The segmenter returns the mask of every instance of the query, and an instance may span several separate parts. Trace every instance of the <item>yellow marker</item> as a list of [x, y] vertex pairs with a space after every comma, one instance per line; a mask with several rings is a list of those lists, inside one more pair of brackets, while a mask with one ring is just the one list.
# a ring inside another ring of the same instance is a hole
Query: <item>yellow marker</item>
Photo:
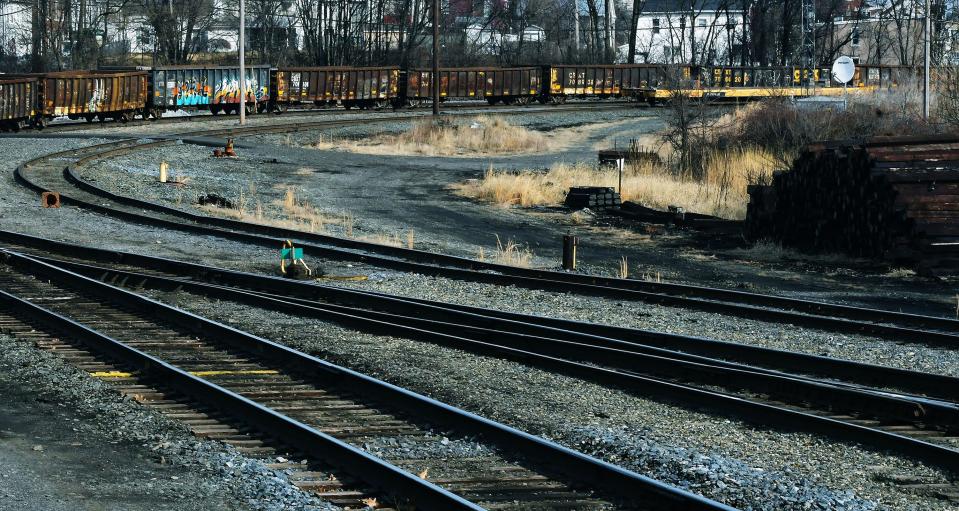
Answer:
[[115, 371], [98, 371], [89, 374], [94, 377], [99, 378], [128, 378], [132, 376], [132, 373], [127, 372]]
[[[265, 375], [278, 374], [277, 370], [223, 370], [221, 371], [203, 371], [189, 372], [190, 375], [200, 377], [231, 375]], [[97, 371], [89, 374], [96, 378], [128, 378], [134, 375], [128, 372], [114, 371]]]
[[190, 372], [191, 375], [199, 377], [231, 375], [265, 375], [278, 374], [278, 371], [274, 370], [225, 370], [221, 371], [204, 371]]

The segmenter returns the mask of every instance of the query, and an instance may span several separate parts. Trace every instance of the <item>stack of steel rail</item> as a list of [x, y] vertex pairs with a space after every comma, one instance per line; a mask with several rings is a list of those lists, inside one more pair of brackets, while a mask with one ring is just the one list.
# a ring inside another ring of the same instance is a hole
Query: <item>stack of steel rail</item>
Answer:
[[959, 267], [959, 136], [949, 135], [932, 137], [879, 137], [861, 141], [837, 141], [812, 144], [798, 157], [790, 171], [777, 173], [771, 185], [751, 187], [746, 224], [747, 236], [754, 240], [771, 239], [804, 251], [841, 253], [937, 268]]

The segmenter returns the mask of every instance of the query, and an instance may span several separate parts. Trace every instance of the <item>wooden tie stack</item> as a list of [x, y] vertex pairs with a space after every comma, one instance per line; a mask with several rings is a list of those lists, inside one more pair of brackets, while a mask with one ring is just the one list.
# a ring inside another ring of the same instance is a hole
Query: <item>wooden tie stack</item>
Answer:
[[745, 233], [752, 240], [769, 239], [805, 252], [838, 253], [930, 267], [959, 267], [959, 135], [928, 137], [880, 137], [857, 142], [825, 142], [810, 145], [796, 160], [789, 171], [776, 172], [769, 186], [751, 186]]

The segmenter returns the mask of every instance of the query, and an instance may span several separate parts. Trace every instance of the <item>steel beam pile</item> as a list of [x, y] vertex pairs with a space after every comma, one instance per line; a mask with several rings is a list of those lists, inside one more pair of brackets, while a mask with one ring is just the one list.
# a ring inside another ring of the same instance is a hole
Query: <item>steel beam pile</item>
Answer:
[[807, 252], [830, 252], [920, 265], [959, 267], [959, 135], [931, 137], [884, 137], [855, 142], [826, 142], [810, 145], [795, 161], [790, 170], [775, 173], [771, 185], [750, 187], [746, 224], [746, 236], [752, 240], [768, 239]]

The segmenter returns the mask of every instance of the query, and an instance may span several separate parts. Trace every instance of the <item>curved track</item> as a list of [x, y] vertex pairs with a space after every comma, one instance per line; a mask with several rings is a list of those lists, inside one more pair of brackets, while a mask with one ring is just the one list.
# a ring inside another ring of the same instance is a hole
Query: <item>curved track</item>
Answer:
[[[263, 434], [328, 463], [387, 494], [411, 500], [418, 509], [452, 510], [505, 509], [732, 509], [411, 392], [268, 341], [18, 253], [3, 250], [0, 271], [0, 307], [18, 319], [72, 339], [154, 381], [235, 418]], [[439, 477], [435, 483], [370, 454], [360, 446], [397, 443], [416, 444], [429, 453], [430, 444], [443, 444], [429, 428], [442, 425], [465, 439], [475, 434], [494, 449], [490, 453], [468, 458], [466, 467], [445, 464], [444, 455], [419, 461], [433, 467]]]
[[58, 153], [30, 161], [16, 170], [18, 180], [37, 191], [60, 191], [67, 202], [139, 223], [227, 238], [272, 247], [277, 245], [277, 238], [295, 239], [313, 255], [335, 260], [358, 261], [382, 267], [450, 278], [656, 303], [841, 332], [869, 334], [900, 342], [911, 342], [959, 349], [959, 320], [911, 314], [700, 286], [603, 277], [505, 266], [437, 253], [381, 245], [348, 238], [341, 238], [195, 214], [163, 205], [111, 193], [81, 179], [74, 169], [98, 160], [181, 140], [211, 145], [223, 144], [214, 137], [289, 132], [334, 126], [374, 122], [370, 120], [340, 120], [183, 133], [148, 142], [129, 140]]

